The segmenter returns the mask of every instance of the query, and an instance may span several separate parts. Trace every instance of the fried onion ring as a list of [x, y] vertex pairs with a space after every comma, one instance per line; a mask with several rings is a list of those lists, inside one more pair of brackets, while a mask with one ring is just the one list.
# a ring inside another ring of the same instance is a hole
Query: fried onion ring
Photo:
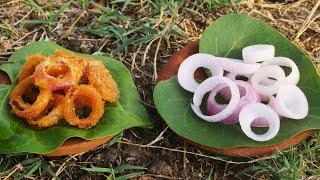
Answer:
[[71, 86], [77, 84], [81, 76], [82, 76], [83, 68], [82, 64], [77, 62], [77, 61], [70, 60], [69, 58], [60, 57], [56, 56], [57, 57], [53, 57], [48, 60], [44, 61], [37, 66], [34, 74], [35, 78], [36, 85], [43, 88], [49, 89], [53, 91], [56, 90], [69, 88]]
[[41, 113], [39, 117], [32, 119], [27, 119], [28, 124], [34, 126], [38, 128], [44, 128], [52, 126], [58, 123], [63, 117], [63, 108], [64, 96], [58, 94], [54, 94], [51, 98], [45, 110]]
[[37, 97], [39, 94], [39, 87], [35, 86], [35, 84], [28, 84], [30, 85], [26, 87], [25, 90], [21, 96], [19, 96], [15, 99], [16, 103], [23, 108], [26, 108], [30, 106], [36, 101]]
[[[93, 126], [98, 123], [104, 112], [104, 103], [101, 98], [101, 96], [98, 91], [94, 88], [88, 85], [80, 85], [73, 90], [69, 90], [69, 92], [67, 93], [63, 107], [63, 113], [64, 117], [69, 124], [73, 125], [77, 125], [77, 127], [82, 128], [89, 128]], [[80, 117], [79, 113], [83, 113], [83, 112], [76, 113], [83, 108], [86, 107], [92, 108], [90, 114], [86, 117]]]
[[21, 104], [20, 99], [22, 102], [22, 96], [26, 89], [30, 87], [35, 87], [35, 83], [34, 78], [33, 76], [30, 76], [18, 83], [11, 93], [9, 98], [10, 100], [10, 104], [12, 108], [12, 111], [16, 116], [24, 118], [34, 118], [38, 116], [46, 107], [52, 95], [52, 91], [43, 88], [39, 88], [39, 94], [36, 99], [33, 103], [29, 105], [24, 104], [26, 105]]
[[112, 76], [101, 61], [88, 61], [87, 72], [86, 71], [87, 74], [88, 84], [94, 87], [100, 94], [103, 100], [111, 102], [116, 102], [119, 97], [119, 91], [116, 83]]
[[39, 54], [33, 54], [35, 55], [28, 56], [24, 65], [23, 65], [21, 70], [18, 76], [18, 78], [19, 82], [26, 78], [30, 76], [34, 73], [36, 66], [45, 60], [48, 59], [47, 57]]

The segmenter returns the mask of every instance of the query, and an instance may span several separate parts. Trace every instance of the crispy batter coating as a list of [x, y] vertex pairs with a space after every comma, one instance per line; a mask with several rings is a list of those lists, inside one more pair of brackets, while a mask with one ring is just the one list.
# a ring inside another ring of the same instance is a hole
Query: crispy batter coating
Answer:
[[38, 128], [44, 128], [52, 126], [58, 123], [60, 121], [59, 120], [63, 119], [63, 110], [64, 96], [57, 94], [53, 94], [45, 110], [41, 113], [39, 117], [31, 119], [27, 119], [28, 124], [29, 124]]
[[17, 84], [17, 85], [12, 92], [9, 97], [10, 101], [9, 102], [12, 108], [12, 112], [19, 117], [26, 118], [34, 118], [36, 117], [44, 110], [48, 103], [52, 95], [52, 91], [43, 88], [39, 88], [39, 93], [36, 99], [33, 103], [29, 105], [25, 104], [26, 105], [20, 104], [20, 102], [18, 101], [22, 100], [22, 96], [26, 89], [30, 87], [35, 86], [34, 78], [33, 76], [29, 76]]
[[77, 84], [78, 83], [83, 71], [83, 67], [81, 63], [77, 63], [77, 61], [68, 58], [55, 56], [51, 58], [40, 63], [36, 68], [34, 73], [35, 79], [36, 84], [40, 87], [52, 90], [52, 91], [61, 89], [65, 89]]
[[[98, 123], [104, 112], [104, 103], [100, 95], [96, 89], [88, 85], [81, 85], [72, 90], [70, 90], [66, 96], [66, 97], [63, 108], [63, 113], [64, 117], [69, 124], [78, 126], [80, 128], [89, 128], [93, 126]], [[91, 111], [87, 117], [80, 117], [86, 107], [91, 109]]]
[[88, 84], [92, 86], [99, 92], [102, 97], [102, 99], [106, 101], [113, 102], [117, 101], [120, 93], [116, 83], [112, 76], [109, 72], [105, 67], [101, 61], [89, 61], [88, 65], [87, 66], [87, 74]]
[[26, 63], [23, 65], [21, 70], [18, 76], [18, 78], [19, 82], [28, 77], [32, 75], [33, 75], [34, 72], [37, 65], [41, 63], [43, 61], [47, 59], [48, 59], [48, 57], [38, 54], [34, 54], [32, 55], [27, 57], [26, 59]]
[[78, 56], [72, 53], [60, 50], [57, 50], [54, 55], [48, 57], [36, 54], [28, 57], [19, 75], [19, 82], [10, 95], [10, 104], [12, 108], [12, 113], [19, 117], [24, 118], [29, 125], [40, 129], [49, 127], [58, 123], [61, 119], [65, 119], [70, 125], [75, 125], [79, 128], [90, 128], [98, 123], [104, 112], [104, 101], [113, 102], [118, 101], [119, 95], [119, 91], [116, 83], [112, 76], [101, 61], [97, 61], [87, 57]]

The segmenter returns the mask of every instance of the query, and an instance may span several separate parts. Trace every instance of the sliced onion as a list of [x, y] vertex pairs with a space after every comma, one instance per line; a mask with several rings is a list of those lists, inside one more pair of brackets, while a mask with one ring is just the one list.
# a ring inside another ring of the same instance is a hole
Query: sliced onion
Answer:
[[234, 59], [230, 58], [216, 57], [214, 55], [214, 59], [218, 62], [219, 62], [223, 69], [229, 72], [237, 74], [245, 74], [247, 75], [252, 74], [257, 71], [260, 67], [261, 65], [257, 63], [249, 64], [244, 63], [244, 61], [242, 60]]
[[299, 70], [297, 66], [294, 61], [288, 58], [284, 57], [275, 57], [274, 60], [270, 61], [263, 62], [262, 65], [276, 65], [290, 67], [292, 71], [291, 72], [286, 78], [287, 83], [296, 85], [299, 82], [300, 76]]
[[[280, 66], [274, 65], [267, 65], [269, 66], [264, 66], [262, 67], [252, 75], [251, 79], [251, 83], [254, 88], [255, 88], [257, 93], [268, 96], [270, 96], [276, 93], [277, 93], [279, 87], [281, 83], [283, 83], [285, 79], [285, 74], [283, 70]], [[273, 78], [276, 79], [276, 82], [271, 85], [265, 85], [261, 82], [265, 81], [264, 82], [269, 78]]]
[[209, 54], [199, 53], [190, 56], [182, 62], [182, 63], [179, 68], [178, 73], [177, 75], [179, 84], [186, 90], [192, 92], [196, 90], [199, 85], [199, 83], [195, 80], [194, 75], [195, 71], [199, 68], [201, 67], [209, 69], [213, 77], [214, 76], [223, 76], [223, 68], [215, 61], [213, 60], [213, 56]]
[[[237, 86], [236, 83], [225, 77], [215, 76], [214, 76], [207, 79], [200, 84], [196, 90], [193, 97], [193, 105], [191, 102], [191, 107], [197, 116], [204, 120], [208, 121], [209, 122], [217, 122], [222, 120], [226, 118], [232, 114], [236, 109], [239, 103], [240, 99], [240, 94]], [[209, 92], [221, 84], [227, 84], [230, 89], [231, 93], [231, 97], [229, 103], [222, 111], [217, 114], [210, 116], [205, 115], [201, 112], [200, 107], [203, 98], [206, 93]]]
[[247, 78], [249, 79], [245, 81], [250, 82], [251, 82], [251, 75], [247, 74], [239, 74], [233, 73], [229, 73], [224, 77], [226, 77], [234, 81], [236, 80], [240, 80], [235, 77], [240, 76], [242, 76]]
[[[257, 141], [267, 141], [275, 137], [277, 134], [280, 128], [280, 120], [278, 114], [270, 107], [261, 103], [253, 103], [255, 104], [250, 104], [244, 107], [241, 111], [239, 115], [239, 121], [242, 131], [250, 138]], [[269, 128], [267, 132], [263, 134], [257, 134], [252, 131], [251, 126], [252, 122], [259, 118], [261, 118], [267, 120]]]
[[[276, 80], [265, 78], [267, 79], [263, 79], [261, 82], [262, 85], [269, 86], [273, 85], [276, 81]], [[269, 101], [270, 99], [270, 95], [267, 95], [259, 94], [259, 96], [262, 102], [263, 101]]]
[[301, 90], [301, 89], [294, 85], [287, 84], [282, 86], [281, 85], [277, 93], [276, 98], [271, 98], [270, 101], [270, 106], [277, 111], [279, 115], [289, 118], [294, 119], [302, 119], [306, 117], [308, 113], [309, 108], [307, 99], [305, 95]]
[[[238, 76], [242, 76], [248, 78], [248, 80], [244, 81], [250, 83], [251, 81], [251, 75], [246, 74], [248, 75], [242, 74], [243, 75], [233, 73], [229, 73], [224, 77], [226, 77], [234, 81], [238, 80], [237, 77]], [[220, 92], [222, 96], [226, 99], [230, 99], [231, 96], [230, 91], [225, 90]], [[241, 91], [240, 94], [243, 94]]]
[[275, 53], [275, 48], [273, 45], [269, 45], [259, 44], [258, 45], [254, 45], [248, 46], [242, 49], [242, 54], [244, 62], [249, 64], [254, 63], [260, 62], [273, 60]]
[[[230, 116], [229, 116], [225, 119], [219, 122], [227, 124], [232, 124], [238, 122], [239, 116], [239, 114], [242, 108], [248, 104], [253, 103], [260, 102], [260, 99], [258, 95], [253, 88], [249, 83], [243, 81], [237, 80], [238, 81], [233, 81], [237, 84], [241, 97], [239, 103], [237, 107]], [[218, 113], [222, 111], [228, 105], [224, 104], [218, 104], [215, 99], [216, 94], [220, 91], [228, 91], [227, 95], [228, 94], [231, 94], [229, 88], [225, 88], [228, 86], [225, 84], [221, 84], [223, 85], [218, 86], [212, 90], [209, 97], [207, 101], [207, 110], [210, 115], [213, 115]]]

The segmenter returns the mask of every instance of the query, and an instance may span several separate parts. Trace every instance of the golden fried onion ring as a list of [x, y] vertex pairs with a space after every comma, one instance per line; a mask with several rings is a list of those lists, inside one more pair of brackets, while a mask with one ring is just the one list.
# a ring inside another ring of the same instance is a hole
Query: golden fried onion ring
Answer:
[[53, 91], [55, 90], [64, 89], [71, 87], [73, 85], [77, 84], [82, 74], [83, 70], [81, 63], [77, 63], [77, 61], [70, 60], [69, 58], [59, 57], [53, 57], [48, 60], [41, 62], [36, 68], [34, 73], [36, 85], [40, 87], [49, 89]]
[[38, 116], [46, 107], [52, 95], [52, 91], [43, 88], [39, 88], [39, 93], [36, 99], [32, 104], [28, 105], [21, 105], [21, 101], [20, 103], [19, 100], [22, 100], [22, 96], [26, 89], [35, 85], [34, 77], [33, 76], [29, 76], [17, 84], [13, 90], [9, 97], [10, 101], [9, 102], [12, 108], [12, 111], [16, 116], [24, 118], [34, 118]]
[[63, 119], [63, 110], [64, 96], [57, 94], [53, 94], [47, 106], [43, 112], [41, 113], [39, 117], [32, 119], [27, 119], [28, 124], [29, 124], [38, 128], [44, 128], [52, 126], [58, 123], [60, 121], [59, 120]]
[[111, 102], [116, 102], [119, 97], [119, 91], [116, 83], [112, 76], [101, 61], [88, 61], [87, 72], [86, 71], [87, 74], [88, 84], [94, 87], [100, 94], [103, 100]]
[[34, 54], [32, 55], [27, 57], [26, 60], [25, 64], [23, 65], [21, 70], [18, 76], [18, 78], [19, 82], [28, 77], [32, 75], [33, 75], [34, 72], [37, 65], [41, 63], [43, 61], [49, 58], [46, 58], [48, 57], [38, 54]]
[[26, 62], [23, 66], [18, 76], [19, 82], [13, 90], [9, 98], [9, 102], [12, 108], [12, 112], [17, 116], [25, 119], [29, 125], [39, 128], [44, 128], [52, 126], [58, 123], [60, 119], [65, 119], [69, 124], [74, 125], [80, 128], [90, 128], [98, 123], [104, 112], [104, 101], [115, 102], [119, 97], [119, 91], [116, 83], [112, 76], [101, 61], [96, 61], [87, 57], [81, 57], [67, 51], [57, 50], [54, 55], [48, 57], [36, 54], [27, 57]]
[[24, 91], [21, 96], [19, 96], [15, 98], [15, 102], [22, 108], [27, 108], [27, 107], [32, 105], [36, 100], [38, 95], [39, 95], [39, 88], [32, 83], [27, 86], [26, 86]]
[[[69, 91], [66, 96], [65, 101], [63, 108], [63, 113], [64, 117], [68, 123], [72, 125], [76, 125], [80, 128], [89, 128], [93, 126], [98, 123], [104, 112], [104, 103], [102, 100], [100, 95], [96, 89], [88, 85], [80, 85], [73, 90], [69, 90]], [[78, 112], [79, 108], [83, 108], [84, 107], [90, 107], [91, 111], [89, 115], [88, 116], [83, 118], [79, 117]]]

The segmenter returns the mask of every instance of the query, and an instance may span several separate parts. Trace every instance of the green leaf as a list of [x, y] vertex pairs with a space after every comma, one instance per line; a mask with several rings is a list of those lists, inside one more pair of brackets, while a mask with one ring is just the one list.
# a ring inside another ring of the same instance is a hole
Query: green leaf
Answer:
[[160, 114], [171, 129], [179, 135], [202, 145], [221, 149], [235, 147], [255, 147], [271, 145], [279, 143], [299, 133], [307, 130], [320, 128], [320, 81], [319, 76], [314, 66], [309, 58], [280, 33], [255, 18], [245, 15], [230, 14], [222, 17], [217, 20], [204, 31], [200, 41], [200, 52], [212, 54], [216, 56], [220, 56], [234, 58], [241, 58], [241, 50], [246, 46], [254, 44], [273, 44], [276, 48], [276, 56], [283, 56], [288, 57], [295, 61], [300, 70], [301, 79], [298, 85], [303, 91], [307, 97], [309, 104], [309, 114], [304, 120], [292, 120], [284, 118], [281, 119], [280, 131], [276, 137], [269, 141], [263, 142], [257, 142], [248, 138], [242, 131], [238, 124], [232, 125], [226, 125], [219, 123], [210, 123], [202, 120], [195, 115], [190, 106], [193, 94], [186, 91], [179, 86], [176, 76], [171, 79], [159, 82], [156, 86], [153, 95], [155, 104]]
[[12, 137], [14, 134], [13, 130], [12, 130], [9, 122], [5, 121], [0, 121], [0, 140], [6, 140]]
[[[14, 131], [13, 131], [9, 122], [1, 119], [4, 119], [0, 113], [0, 141], [2, 140], [6, 140], [13, 136], [14, 135]], [[8, 92], [10, 91], [11, 87], [12, 86], [4, 85], [0, 87], [0, 97], [6, 97], [10, 94]], [[3, 109], [5, 105], [4, 102], [1, 102], [0, 107], [0, 109]]]
[[[105, 113], [97, 125], [89, 129], [79, 129], [66, 123], [62, 122], [52, 127], [41, 130], [36, 130], [27, 125], [24, 120], [18, 118], [11, 114], [11, 109], [8, 103], [8, 97], [12, 89], [12, 86], [4, 85], [0, 85], [1, 104], [0, 115], [2, 121], [9, 124], [14, 133], [14, 134], [10, 139], [4, 140], [0, 139], [0, 153], [17, 153], [21, 152], [42, 153], [46, 153], [54, 151], [57, 148], [67, 139], [71, 137], [79, 137], [88, 140], [90, 140], [118, 134], [124, 130], [129, 128], [142, 126], [143, 127], [149, 126], [153, 123], [149, 119], [148, 115], [140, 102], [140, 99], [130, 73], [122, 63], [111, 58], [102, 56], [82, 55], [94, 58], [94, 59], [103, 61], [105, 65], [113, 76], [117, 83], [120, 90], [120, 97], [117, 103], [109, 104], [111, 103], [106, 104], [105, 109]], [[51, 55], [58, 49], [63, 49], [62, 47], [50, 42], [42, 41], [33, 43], [22, 48], [10, 57], [7, 64], [0, 65], [0, 69], [8, 73], [12, 83], [15, 84], [17, 80], [17, 75], [22, 65], [25, 61], [26, 56], [36, 53], [47, 55]]]

